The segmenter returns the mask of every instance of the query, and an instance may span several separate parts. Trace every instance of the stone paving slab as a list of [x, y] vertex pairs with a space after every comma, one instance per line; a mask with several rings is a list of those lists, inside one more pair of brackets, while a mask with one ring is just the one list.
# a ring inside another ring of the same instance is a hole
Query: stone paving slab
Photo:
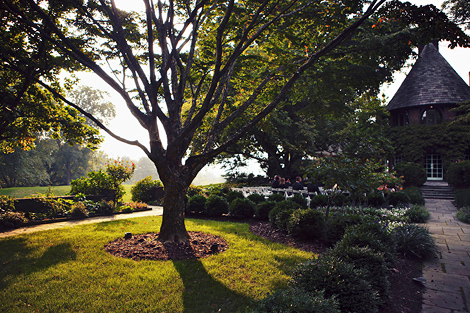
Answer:
[[427, 289], [425, 295], [423, 295], [423, 305], [435, 306], [440, 308], [452, 310], [460, 310], [466, 313], [466, 307], [463, 301], [460, 293], [444, 292]]
[[435, 240], [439, 250], [438, 255], [435, 259], [425, 263], [423, 270], [423, 275], [428, 281], [425, 283], [426, 289], [423, 295], [423, 300], [422, 313], [449, 313], [470, 312], [469, 308], [470, 298], [470, 225], [460, 222], [456, 217], [457, 210], [449, 200], [426, 199], [426, 206], [431, 214], [429, 221], [426, 225]]

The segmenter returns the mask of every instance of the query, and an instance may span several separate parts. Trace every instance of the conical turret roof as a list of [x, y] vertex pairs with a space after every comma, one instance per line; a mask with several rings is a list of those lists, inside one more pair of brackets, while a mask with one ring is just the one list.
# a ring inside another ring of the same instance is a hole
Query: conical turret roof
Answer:
[[433, 44], [428, 44], [423, 49], [417, 61], [396, 93], [387, 106], [387, 111], [409, 107], [422, 106], [441, 104], [454, 104], [470, 100], [470, 88], [451, 66], [438, 51]]

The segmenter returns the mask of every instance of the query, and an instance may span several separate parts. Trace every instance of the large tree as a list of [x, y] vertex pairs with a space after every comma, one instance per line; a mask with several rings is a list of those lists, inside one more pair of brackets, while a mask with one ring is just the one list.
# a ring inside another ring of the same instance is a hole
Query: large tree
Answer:
[[[216, 0], [159, 1], [144, 0], [146, 11], [140, 20], [135, 15], [118, 10], [113, 0], [63, 1], [4, 0], [0, 7], [9, 12], [12, 22], [22, 25], [28, 34], [38, 36], [56, 49], [56, 53], [73, 59], [99, 76], [122, 96], [132, 114], [149, 133], [149, 146], [119, 137], [97, 121], [99, 126], [121, 141], [140, 147], [155, 164], [165, 189], [163, 218], [159, 238], [164, 241], [180, 241], [189, 239], [184, 222], [184, 196], [191, 182], [204, 166], [229, 147], [273, 110], [286, 96], [297, 80], [321, 58], [331, 53], [355, 34], [362, 24], [388, 0], [357, 1], [259, 0], [254, 1]], [[307, 47], [302, 39], [313, 35], [318, 39], [315, 44]], [[293, 40], [279, 41], [277, 35], [281, 32], [294, 35]], [[394, 11], [401, 3], [392, 0], [389, 11]], [[105, 65], [116, 65], [112, 72], [105, 72]], [[50, 86], [46, 87], [59, 98], [66, 100]]]

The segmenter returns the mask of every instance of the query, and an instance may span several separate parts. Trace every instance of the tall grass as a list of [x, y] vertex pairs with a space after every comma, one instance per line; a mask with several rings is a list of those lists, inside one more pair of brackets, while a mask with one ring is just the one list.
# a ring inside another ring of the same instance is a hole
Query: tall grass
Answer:
[[162, 312], [237, 312], [247, 306], [252, 300], [264, 297], [269, 291], [286, 285], [290, 273], [295, 265], [310, 258], [312, 254], [261, 239], [250, 232], [247, 224], [187, 219], [186, 224], [189, 231], [201, 231], [222, 236], [229, 243], [229, 249], [223, 253], [199, 260], [173, 261], [136, 261], [112, 256], [102, 249], [105, 244], [129, 232], [136, 234], [153, 232], [159, 229], [162, 217], [147, 217], [85, 225], [66, 229], [59, 229], [0, 239], [0, 308], [2, 312]]

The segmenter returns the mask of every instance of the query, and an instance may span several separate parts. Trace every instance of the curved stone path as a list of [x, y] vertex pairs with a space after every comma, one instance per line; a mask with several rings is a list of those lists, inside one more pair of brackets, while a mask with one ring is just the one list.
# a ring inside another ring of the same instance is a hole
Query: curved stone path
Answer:
[[451, 313], [470, 312], [470, 225], [460, 222], [456, 217], [457, 210], [450, 200], [430, 199], [426, 199], [426, 206], [430, 212], [431, 216], [426, 225], [429, 229], [439, 248], [438, 256], [434, 259], [425, 263], [423, 270], [423, 277], [427, 279], [424, 284], [426, 288], [423, 297], [423, 304], [421, 313]]

